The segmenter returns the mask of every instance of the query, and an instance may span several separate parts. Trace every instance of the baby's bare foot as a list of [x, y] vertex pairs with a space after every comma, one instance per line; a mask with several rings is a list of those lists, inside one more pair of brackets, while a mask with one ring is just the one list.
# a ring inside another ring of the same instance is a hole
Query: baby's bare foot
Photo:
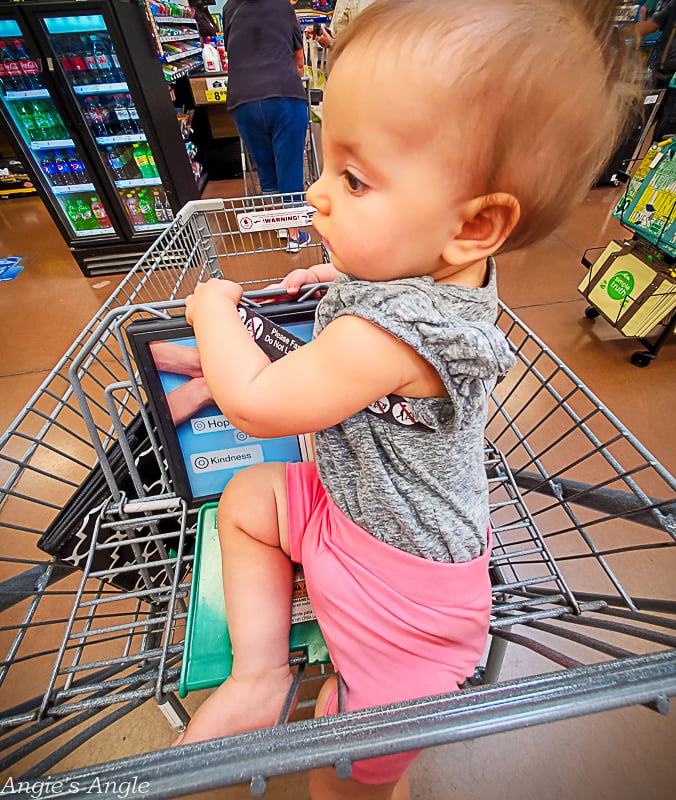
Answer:
[[292, 676], [287, 666], [265, 675], [253, 678], [241, 678], [229, 677], [200, 707], [193, 717], [185, 731], [174, 741], [173, 746], [206, 740], [273, 726], [276, 722], [288, 693], [292, 682]]

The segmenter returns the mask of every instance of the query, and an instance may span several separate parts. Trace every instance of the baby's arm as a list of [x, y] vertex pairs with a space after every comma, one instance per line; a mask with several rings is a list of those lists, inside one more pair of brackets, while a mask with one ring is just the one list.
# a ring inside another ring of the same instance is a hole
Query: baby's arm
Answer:
[[228, 281], [213, 279], [197, 286], [194, 294], [187, 300], [186, 315], [195, 330], [205, 377], [217, 405], [238, 429], [258, 437], [279, 437], [323, 429], [344, 420], [384, 395], [395, 393], [431, 397], [438, 375], [413, 349], [385, 331], [359, 317], [345, 315], [331, 322], [313, 341], [272, 363], [250, 337], [239, 317], [236, 306], [242, 294], [241, 286]]

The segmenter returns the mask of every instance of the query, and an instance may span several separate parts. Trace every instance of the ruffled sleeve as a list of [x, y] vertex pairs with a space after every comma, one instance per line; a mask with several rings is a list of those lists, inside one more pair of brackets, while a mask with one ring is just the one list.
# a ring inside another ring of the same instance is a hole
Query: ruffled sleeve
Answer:
[[[477, 289], [434, 283], [430, 278], [414, 278], [383, 283], [374, 283], [340, 277], [318, 310], [319, 330], [332, 319], [346, 314], [361, 317], [387, 331], [409, 345], [436, 369], [446, 387], [453, 409], [439, 409], [448, 424], [453, 416], [456, 425], [468, 415], [474, 416], [496, 383], [514, 365], [514, 358], [504, 336], [494, 323], [498, 305], [492, 278], [488, 287]], [[414, 400], [421, 417], [428, 416], [432, 409]]]

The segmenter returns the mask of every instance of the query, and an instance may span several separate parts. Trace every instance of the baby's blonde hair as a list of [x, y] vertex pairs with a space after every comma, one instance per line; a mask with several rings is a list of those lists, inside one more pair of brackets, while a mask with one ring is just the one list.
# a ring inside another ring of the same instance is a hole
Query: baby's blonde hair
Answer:
[[[463, 154], [448, 153], [456, 171], [454, 178], [464, 180], [474, 196], [505, 191], [518, 198], [522, 218], [501, 249], [512, 250], [534, 242], [554, 230], [582, 200], [613, 151], [627, 121], [629, 108], [637, 95], [638, 62], [635, 51], [612, 24], [617, 0], [381, 0], [362, 12], [334, 43], [332, 64], [347, 52], [397, 71], [390, 79], [403, 81], [402, 91], [415, 91], [423, 80], [438, 101], [423, 110], [430, 138], [443, 136], [443, 126], [460, 125], [467, 145]], [[455, 116], [444, 115], [444, 107], [452, 109]]]

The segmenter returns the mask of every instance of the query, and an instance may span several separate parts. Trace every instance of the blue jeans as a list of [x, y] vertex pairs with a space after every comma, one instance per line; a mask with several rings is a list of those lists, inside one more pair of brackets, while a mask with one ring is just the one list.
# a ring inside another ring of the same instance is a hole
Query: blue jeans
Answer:
[[239, 134], [256, 165], [263, 194], [304, 192], [304, 156], [308, 116], [307, 104], [304, 100], [292, 98], [271, 98], [244, 104], [231, 111]]

